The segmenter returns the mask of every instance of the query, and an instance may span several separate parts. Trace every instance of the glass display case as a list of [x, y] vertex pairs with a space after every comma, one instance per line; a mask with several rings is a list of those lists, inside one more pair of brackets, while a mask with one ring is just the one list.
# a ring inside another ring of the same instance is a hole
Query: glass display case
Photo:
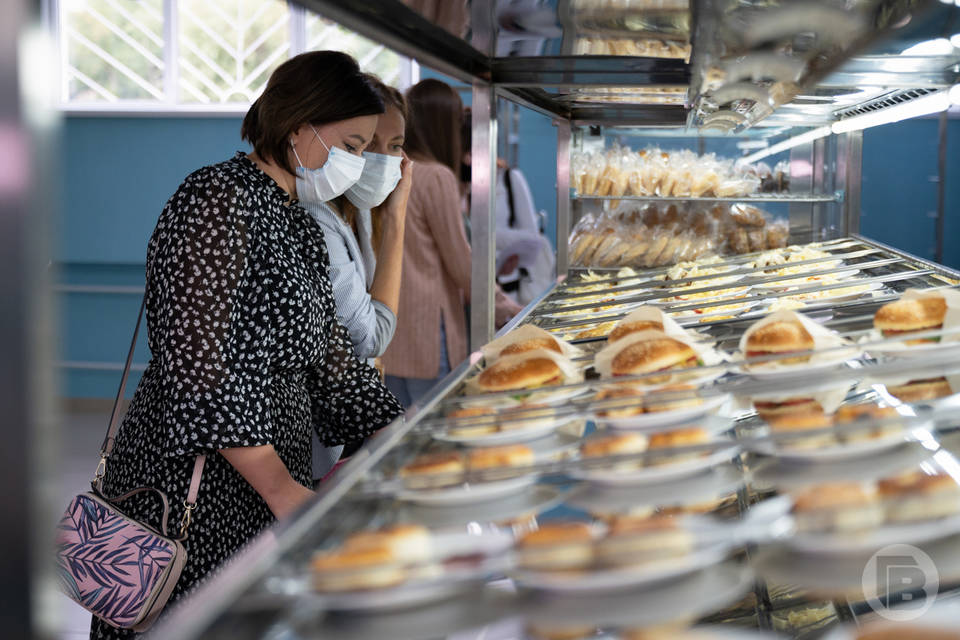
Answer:
[[[960, 385], [960, 273], [859, 235], [861, 126], [940, 106], [960, 79], [959, 51], [903, 56], [901, 50], [927, 39], [958, 10], [941, 2], [509, 2], [464, 4], [454, 24], [439, 24], [435, 7], [387, 2], [315, 2], [303, 4], [473, 85], [472, 235], [474, 246], [472, 355], [402, 417], [371, 439], [295, 518], [262, 537], [157, 629], [162, 638], [679, 638], [694, 624], [700, 637], [858, 637], [857, 625], [905, 620], [957, 630], [960, 575], [960, 415], [955, 408]], [[493, 337], [493, 185], [498, 97], [552, 116], [557, 124], [557, 282]], [[899, 300], [940, 316], [909, 324], [884, 321]]]

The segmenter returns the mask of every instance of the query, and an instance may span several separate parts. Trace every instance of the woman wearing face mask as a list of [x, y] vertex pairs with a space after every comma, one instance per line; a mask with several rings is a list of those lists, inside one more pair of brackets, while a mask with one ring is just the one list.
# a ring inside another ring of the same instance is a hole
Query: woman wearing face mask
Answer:
[[385, 104], [385, 112], [379, 119], [372, 141], [363, 153], [365, 164], [361, 178], [341, 196], [329, 202], [304, 205], [322, 227], [330, 261], [330, 274], [339, 319], [349, 332], [358, 358], [371, 359], [381, 356], [392, 338], [395, 329], [401, 276], [406, 209], [412, 178], [412, 163], [403, 156], [406, 103], [401, 93], [369, 75]]
[[[467, 328], [464, 307], [470, 297], [471, 251], [464, 231], [458, 175], [461, 160], [460, 137], [462, 103], [455, 89], [437, 79], [426, 79], [412, 87], [407, 93], [408, 111], [405, 151], [415, 163], [404, 238], [404, 259], [396, 334], [383, 357], [387, 385], [405, 406], [412, 404], [467, 356]], [[499, 327], [521, 308], [497, 291], [496, 320]]]
[[[148, 245], [146, 296], [148, 336], [151, 356], [106, 465], [105, 492], [112, 497], [140, 487], [158, 488], [170, 498], [170, 522], [180, 521], [197, 455], [206, 454], [188, 538], [188, 559], [170, 603], [194, 590], [208, 575], [277, 519], [289, 515], [312, 496], [311, 431], [327, 446], [355, 442], [387, 424], [402, 411], [397, 401], [382, 385], [376, 370], [357, 359], [348, 333], [337, 320], [322, 231], [300, 203], [320, 203], [340, 196], [360, 178], [364, 164], [361, 154], [372, 138], [384, 103], [352, 58], [339, 52], [309, 52], [286, 61], [272, 73], [264, 92], [246, 114], [241, 132], [254, 151], [191, 173], [167, 203]], [[132, 516], [159, 527], [161, 506], [149, 491], [122, 502]], [[135, 635], [94, 619], [90, 638], [128, 638]]]

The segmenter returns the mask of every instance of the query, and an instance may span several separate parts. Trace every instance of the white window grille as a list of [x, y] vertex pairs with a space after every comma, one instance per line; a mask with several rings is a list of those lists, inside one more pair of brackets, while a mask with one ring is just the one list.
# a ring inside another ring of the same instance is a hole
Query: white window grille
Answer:
[[325, 49], [340, 50], [355, 56], [363, 69], [376, 74], [387, 83], [404, 89], [415, 81], [416, 66], [412, 61], [331, 21], [280, 0], [46, 0], [60, 51], [61, 73], [60, 102], [66, 111], [155, 111], [242, 112], [261, 93], [271, 72], [284, 60], [303, 51]]

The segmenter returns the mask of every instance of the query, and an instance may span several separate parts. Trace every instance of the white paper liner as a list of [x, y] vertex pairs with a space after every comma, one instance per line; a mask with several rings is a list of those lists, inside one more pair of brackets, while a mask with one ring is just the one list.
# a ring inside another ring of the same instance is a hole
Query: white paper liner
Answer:
[[[569, 384], [583, 381], [583, 373], [577, 365], [561, 355], [551, 350], [545, 349], [537, 349], [531, 351], [499, 358], [498, 363], [504, 363], [504, 366], [534, 358], [548, 358], [554, 361], [560, 369], [562, 377], [560, 384]], [[466, 394], [471, 395], [489, 393], [477, 384], [478, 375], [468, 379], [464, 382]], [[539, 387], [534, 391], [541, 391], [550, 387]], [[518, 388], [517, 393], [522, 393], [524, 390]]]
[[944, 377], [954, 394], [960, 392], [960, 373], [950, 375], [940, 376], [928, 374], [917, 374], [915, 373], [896, 376], [870, 377], [866, 378], [858, 385], [858, 389], [864, 390], [868, 390], [874, 385], [881, 384], [886, 387], [904, 385], [912, 381], [925, 380], [931, 380], [940, 377]]
[[583, 351], [541, 328], [527, 323], [485, 345], [481, 350], [487, 365], [491, 364], [499, 358], [502, 351], [510, 345], [532, 339], [549, 338], [556, 340], [560, 347], [563, 355], [567, 358], [575, 358], [583, 355]]
[[749, 409], [754, 402], [784, 402], [792, 399], [809, 398], [820, 404], [826, 414], [833, 414], [845, 400], [851, 385], [844, 382], [842, 386], [826, 389], [813, 389], [808, 391], [800, 390], [755, 395], [751, 397], [738, 398], [738, 407]]
[[[604, 348], [595, 355], [593, 368], [604, 378], [614, 377], [612, 371], [612, 361], [622, 350], [634, 343], [667, 335], [662, 332], [654, 330], [647, 330], [628, 335]], [[723, 361], [723, 357], [708, 344], [697, 342], [687, 335], [670, 335], [669, 337], [689, 345], [706, 366], [718, 364]], [[683, 381], [678, 379], [677, 383]]]
[[[942, 297], [946, 301], [947, 308], [942, 327], [944, 330], [960, 328], [960, 290], [948, 288], [940, 289], [909, 289], [904, 292], [900, 299], [904, 300]], [[887, 344], [866, 348], [886, 352], [908, 350], [924, 345], [910, 345], [905, 342], [892, 342]], [[885, 339], [882, 332], [876, 329], [862, 338], [860, 342], [866, 342]], [[960, 342], [960, 332], [948, 334], [941, 337], [940, 343]], [[931, 347], [935, 347], [935, 343], [931, 343]]]
[[[645, 305], [636, 309], [619, 321], [611, 328], [611, 332], [618, 327], [635, 322], [645, 321], [658, 322], [662, 323], [664, 333], [668, 336], [683, 339], [691, 339], [695, 337], [683, 328], [672, 318], [666, 314], [658, 307]], [[620, 339], [622, 340], [629, 336], [629, 334]]]
[[[788, 322], [795, 321], [800, 322], [813, 338], [815, 352], [811, 356], [807, 364], [813, 364], [847, 360], [857, 355], [860, 350], [852, 345], [849, 350], [830, 351], [825, 353], [815, 353], [821, 350], [834, 348], [850, 343], [834, 332], [824, 327], [800, 313], [790, 310], [782, 310], [773, 313], [755, 323], [743, 334], [739, 343], [740, 353], [746, 355], [748, 337], [758, 329], [774, 322]], [[751, 370], [770, 371], [784, 368], [796, 369], [804, 367], [795, 363], [787, 364], [777, 361], [771, 361], [747, 366]]]

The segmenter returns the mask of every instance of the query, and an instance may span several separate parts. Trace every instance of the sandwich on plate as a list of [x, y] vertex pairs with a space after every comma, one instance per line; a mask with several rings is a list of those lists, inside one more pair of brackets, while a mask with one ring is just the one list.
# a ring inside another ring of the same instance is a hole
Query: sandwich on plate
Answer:
[[[877, 310], [874, 317], [874, 327], [881, 331], [885, 338], [893, 338], [910, 334], [935, 330], [942, 328], [947, 309], [946, 300], [941, 296], [926, 297], [903, 299], [884, 305]], [[940, 336], [919, 339], [905, 340], [906, 345], [914, 345], [940, 341]]]

